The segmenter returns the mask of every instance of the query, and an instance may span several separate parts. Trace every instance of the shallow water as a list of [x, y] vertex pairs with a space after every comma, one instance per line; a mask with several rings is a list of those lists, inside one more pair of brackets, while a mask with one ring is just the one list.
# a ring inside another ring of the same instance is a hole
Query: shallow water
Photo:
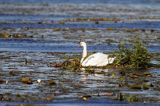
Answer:
[[[80, 53], [82, 50], [82, 48], [80, 47], [78, 42], [74, 43], [75, 42], [53, 41], [36, 40], [30, 39], [0, 39], [0, 51], [13, 51], [17, 52], [21, 51], [32, 52], [58, 52], [69, 53]], [[118, 48], [118, 44], [95, 44], [91, 45], [91, 43], [88, 47], [89, 52], [109, 52], [116, 51]], [[148, 48], [149, 51], [152, 52], [159, 52], [160, 45], [149, 45]]]
[[[89, 95], [92, 97], [91, 100], [93, 99], [93, 104], [95, 99], [106, 98], [106, 103], [108, 103], [108, 98], [117, 99], [120, 92], [124, 95], [129, 95], [141, 99], [137, 102], [159, 103], [159, 84], [158, 86], [160, 76], [159, 69], [152, 69], [145, 71], [141, 71], [133, 72], [129, 70], [126, 71], [125, 75], [120, 72], [123, 70], [107, 69], [94, 69], [96, 73], [90, 74], [83, 71], [78, 72], [74, 72], [70, 70], [66, 70], [55, 68], [49, 65], [52, 63], [58, 63], [64, 60], [64, 56], [75, 55], [80, 55], [78, 54], [66, 53], [42, 52], [31, 52], [25, 51], [27, 52], [0, 52], [1, 61], [0, 65], [1, 67], [1, 71], [0, 75], [3, 80], [8, 82], [7, 84], [3, 83], [0, 88], [1, 90], [1, 94], [6, 95], [8, 98], [13, 97], [16, 99], [11, 99], [11, 101], [22, 102], [24, 97], [26, 102], [43, 102], [47, 101], [47, 96], [54, 100], [53, 102], [56, 102], [56, 100], [61, 100], [66, 102], [68, 100], [72, 100], [72, 98], [79, 100], [82, 96]], [[153, 86], [146, 90], [140, 89], [131, 89], [124, 83], [133, 84], [152, 84]], [[21, 78], [26, 76], [31, 78], [33, 83], [28, 85], [24, 84], [20, 81]], [[57, 85], [49, 85], [47, 81], [51, 79], [55, 81]], [[38, 79], [42, 79], [41, 83], [36, 82]], [[12, 70], [15, 74], [9, 74]], [[114, 101], [114, 103], [118, 103], [118, 101]], [[149, 77], [144, 75], [149, 74]], [[124, 86], [120, 87], [121, 83]], [[155, 99], [151, 99], [153, 96]], [[135, 74], [137, 76], [134, 78]], [[20, 97], [16, 95], [21, 95]]]
[[[67, 58], [72, 58], [72, 56], [77, 56], [80, 58], [82, 48], [79, 47], [79, 42], [84, 40], [88, 43], [88, 52], [102, 52], [109, 53], [117, 50], [119, 42], [125, 40], [129, 45], [131, 40], [135, 38], [135, 35], [139, 35], [146, 45], [148, 50], [153, 53], [159, 53], [160, 43], [160, 28], [159, 1], [155, 0], [123, 0], [119, 1], [113, 0], [68, 0], [70, 1], [62, 0], [46, 0], [44, 3], [44, 0], [0, 0], [0, 32], [3, 34], [7, 33], [5, 37], [0, 38], [0, 91], [1, 89], [0, 98], [1, 101], [23, 102], [43, 102], [41, 103], [49, 102], [53, 103], [66, 102], [72, 103], [75, 101], [78, 103], [103, 103], [105, 104], [134, 102], [145, 103], [160, 103], [160, 88], [159, 84], [160, 74], [160, 68], [136, 71], [130, 69], [126, 70], [112, 69], [94, 69], [95, 73], [89, 73], [84, 71], [74, 72], [74, 71], [57, 68], [51, 65], [62, 62]], [[100, 21], [97, 23], [94, 21], [72, 21], [77, 18], [109, 18], [109, 21]], [[21, 82], [21, 77], [28, 77], [32, 79], [32, 84], [25, 84]], [[89, 100], [85, 102], [82, 97], [89, 95]], [[22, 38], [15, 38], [11, 35], [17, 35], [24, 35]], [[55, 81], [56, 85], [49, 85], [49, 80]], [[43, 81], [40, 83], [36, 82], [39, 78]], [[159, 60], [152, 60], [155, 61], [159, 64]], [[115, 17], [120, 20], [115, 21]], [[138, 85], [138, 88], [137, 88], [133, 85]], [[71, 18], [71, 22], [67, 20]]]
[[98, 24], [98, 25], [94, 23], [75, 23], [59, 24], [33, 24], [27, 23], [29, 24], [18, 23], [8, 24], [10, 23], [5, 24], [1, 23], [3, 24], [0, 24], [0, 28], [73, 28], [71, 29], [76, 28], [119, 28], [117, 29], [121, 28], [125, 28], [138, 29], [160, 29], [160, 22], [156, 21], [157, 22], [152, 22], [146, 21], [148, 22], [139, 21], [141, 22], [137, 22], [123, 23], [125, 22], [121, 23], [106, 23]]

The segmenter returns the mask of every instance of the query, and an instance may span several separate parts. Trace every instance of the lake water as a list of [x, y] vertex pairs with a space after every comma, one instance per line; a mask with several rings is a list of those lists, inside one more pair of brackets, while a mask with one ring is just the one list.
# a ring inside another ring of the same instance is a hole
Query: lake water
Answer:
[[[137, 34], [144, 42], [148, 50], [152, 53], [160, 53], [160, 1], [156, 0], [75, 0], [0, 0], [0, 61], [0, 91], [1, 89], [0, 97], [1, 105], [5, 102], [10, 103], [20, 102], [21, 103], [42, 103], [44, 104], [50, 102], [51, 104], [62, 103], [67, 103], [69, 104], [75, 102], [79, 104], [87, 103], [90, 104], [118, 104], [131, 102], [132, 103], [160, 103], [160, 90], [159, 81], [160, 77], [159, 68], [155, 69], [142, 70], [138, 71], [114, 69], [95, 69], [93, 74], [80, 70], [76, 72], [69, 70], [54, 67], [55, 64], [60, 63], [66, 60], [66, 58], [72, 58], [75, 56], [81, 58], [82, 49], [79, 45], [79, 41], [86, 41], [88, 46], [88, 52], [99, 52], [110, 53], [116, 50], [120, 41], [126, 41], [129, 46], [131, 42]], [[20, 81], [24, 77], [28, 77], [33, 80], [31, 84], [25, 84]], [[56, 84], [50, 85], [49, 80], [55, 81]], [[39, 79], [43, 80], [40, 84], [36, 81]], [[102, 18], [106, 20], [95, 21], [94, 19], [98, 20]], [[132, 85], [139, 85], [138, 89]], [[87, 101], [83, 100], [86, 95]], [[159, 62], [159, 59], [153, 61]]]
[[115, 0], [75, 0], [77, 1], [73, 0], [53, 0], [55, 1], [51, 0], [44, 0], [46, 1], [42, 0], [37, 0], [39, 1], [35, 0], [6, 0], [8, 1], [4, 0], [1, 0], [0, 2], [5, 3], [106, 3], [121, 4], [155, 4], [160, 3], [158, 0], [123, 0], [119, 1]]

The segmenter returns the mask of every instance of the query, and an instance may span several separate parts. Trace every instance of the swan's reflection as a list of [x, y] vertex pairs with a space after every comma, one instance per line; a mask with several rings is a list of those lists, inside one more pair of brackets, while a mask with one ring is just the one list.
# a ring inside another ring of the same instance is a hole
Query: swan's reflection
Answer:
[[87, 70], [85, 68], [81, 68], [81, 72], [82, 70], [80, 79], [83, 83], [87, 83], [88, 80], [105, 80], [103, 79], [107, 76], [104, 74], [99, 74], [103, 72], [104, 73], [108, 73], [109, 71], [109, 69], [96, 69], [94, 73], [93, 74], [89, 74], [85, 72]]

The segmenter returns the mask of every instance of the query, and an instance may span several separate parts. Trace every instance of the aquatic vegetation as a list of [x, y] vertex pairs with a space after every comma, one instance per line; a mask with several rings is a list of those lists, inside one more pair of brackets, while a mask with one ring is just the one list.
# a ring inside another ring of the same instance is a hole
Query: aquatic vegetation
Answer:
[[11, 38], [27, 38], [27, 35], [17, 34], [13, 34], [9, 36], [11, 36]]
[[12, 71], [9, 71], [9, 75], [13, 76], [17, 76], [15, 75], [19, 74], [19, 72], [14, 70], [10, 70]]
[[139, 38], [138, 38], [134, 39], [134, 40], [131, 48], [127, 47], [126, 47], [124, 42], [121, 42], [119, 45], [119, 51], [118, 51], [115, 53], [116, 57], [116, 59], [114, 63], [115, 65], [120, 66], [125, 66], [135, 68], [148, 68], [150, 65], [151, 58], [151, 54], [149, 53], [147, 49]]
[[85, 101], [89, 100], [91, 97], [90, 95], [84, 95], [86, 96], [82, 96], [81, 99]]
[[1, 32], [0, 34], [0, 38], [32, 38], [34, 36], [30, 36], [23, 34], [18, 34], [20, 33], [13, 34], [5, 32]]
[[55, 98], [51, 95], [47, 96], [46, 95], [46, 100], [49, 101], [55, 100], [53, 99]]
[[9, 33], [3, 32], [1, 33], [0, 34], [0, 38], [7, 38], [11, 35], [7, 34]]
[[135, 41], [132, 54], [131, 57], [131, 64], [133, 67], [140, 68], [147, 68], [149, 66], [151, 58], [151, 56], [147, 49], [145, 47], [140, 40], [136, 40], [138, 41]]
[[53, 31], [61, 31], [63, 29], [59, 28], [54, 28]]
[[56, 82], [53, 80], [48, 80], [48, 85], [53, 86], [51, 85], [56, 85]]
[[143, 83], [145, 84], [131, 84], [127, 86], [131, 89], [141, 89], [146, 90], [150, 88], [151, 86], [152, 88], [151, 84], [147, 83]]
[[109, 39], [109, 38], [104, 41], [108, 44], [115, 43], [116, 41], [112, 39]]
[[70, 18], [72, 19], [67, 19], [62, 21], [69, 22], [95, 22], [95, 24], [99, 24], [99, 21], [110, 21], [117, 22], [123, 20], [119, 18]]
[[22, 83], [27, 84], [32, 84], [33, 83], [31, 79], [32, 78], [26, 77], [22, 77], [21, 80]]
[[0, 80], [0, 84], [6, 83], [5, 82], [5, 81], [1, 79]]
[[125, 96], [125, 97], [128, 102], [137, 102], [138, 100], [138, 98], [136, 96], [132, 95], [129, 95]]
[[125, 31], [130, 33], [137, 32], [140, 30], [138, 29], [125, 29]]
[[119, 93], [117, 96], [118, 100], [122, 101], [133, 102], [138, 102], [139, 101], [136, 95], [132, 95]]
[[81, 68], [80, 62], [80, 59], [78, 58], [74, 58], [72, 59], [68, 59], [61, 64], [61, 65], [63, 69], [71, 70], [74, 71], [72, 70], [77, 71]]
[[137, 73], [132, 73], [128, 74], [128, 76], [134, 79], [135, 79], [139, 77], [152, 77], [152, 74], [147, 72], [141, 74]]
[[[34, 104], [18, 104], [20, 105], [16, 105], [19, 106], [38, 106]], [[45, 106], [40, 104], [39, 104], [39, 106]]]
[[13, 99], [9, 96], [12, 94], [8, 93], [4, 93], [6, 94], [0, 94], [0, 100], [5, 101], [11, 101]]
[[59, 24], [63, 24], [61, 25], [65, 24], [65, 21], [60, 21]]
[[19, 106], [33, 106], [35, 105], [29, 104], [21, 103], [23, 104], [16, 105]]
[[84, 67], [86, 68], [82, 68], [79, 70], [84, 70], [86, 73], [93, 74], [95, 73], [95, 67]]
[[95, 21], [95, 24], [99, 24], [99, 21]]
[[115, 29], [113, 28], [107, 28], [107, 31], [113, 31]]

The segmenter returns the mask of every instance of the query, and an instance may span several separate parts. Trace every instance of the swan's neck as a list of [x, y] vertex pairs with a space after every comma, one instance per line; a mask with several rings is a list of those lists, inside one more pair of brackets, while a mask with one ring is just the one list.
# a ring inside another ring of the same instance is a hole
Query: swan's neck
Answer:
[[87, 45], [83, 46], [83, 49], [81, 62], [81, 64], [87, 55], [87, 46], [85, 46]]

